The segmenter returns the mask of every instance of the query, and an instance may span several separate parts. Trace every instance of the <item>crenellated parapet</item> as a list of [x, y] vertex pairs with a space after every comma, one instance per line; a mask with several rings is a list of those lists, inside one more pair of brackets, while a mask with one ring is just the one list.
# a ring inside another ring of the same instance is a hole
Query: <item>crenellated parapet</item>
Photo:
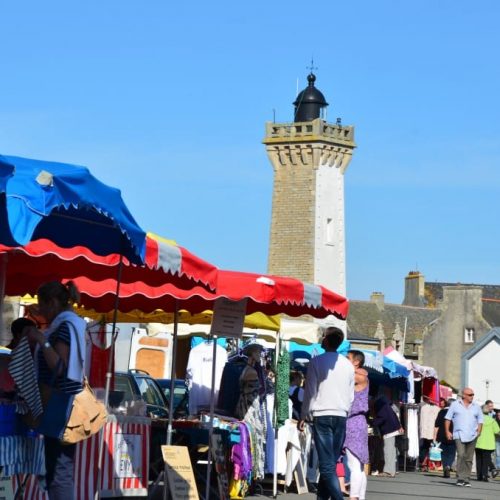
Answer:
[[310, 142], [326, 141], [336, 143], [353, 148], [356, 146], [354, 142], [354, 127], [329, 123], [319, 118], [309, 122], [280, 123], [266, 122], [266, 137], [263, 142], [267, 145], [276, 142], [301, 142], [305, 141]]
[[266, 146], [266, 151], [275, 171], [283, 168], [306, 167], [314, 169], [324, 166], [339, 168], [343, 174], [351, 161], [353, 150], [356, 146], [354, 142], [354, 127], [329, 124], [323, 120], [317, 119], [311, 122], [278, 124], [274, 123], [266, 123], [266, 137], [263, 142]]

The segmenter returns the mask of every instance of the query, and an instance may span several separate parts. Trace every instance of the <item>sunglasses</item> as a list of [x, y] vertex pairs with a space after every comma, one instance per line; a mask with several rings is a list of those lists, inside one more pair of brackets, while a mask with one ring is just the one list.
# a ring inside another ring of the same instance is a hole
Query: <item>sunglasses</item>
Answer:
[[465, 393], [462, 395], [467, 396], [474, 396], [474, 393]]

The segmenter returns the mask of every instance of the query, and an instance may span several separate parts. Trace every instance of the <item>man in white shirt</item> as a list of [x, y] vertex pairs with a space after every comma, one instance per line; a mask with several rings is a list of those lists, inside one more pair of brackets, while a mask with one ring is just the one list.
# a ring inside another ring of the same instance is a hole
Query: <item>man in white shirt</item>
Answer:
[[301, 415], [301, 419], [298, 423], [298, 430], [303, 431], [305, 427], [305, 420], [312, 417], [314, 441], [318, 456], [320, 476], [317, 494], [317, 500], [341, 500], [343, 497], [336, 472], [336, 464], [344, 444], [347, 416], [354, 397], [354, 369], [352, 365], [347, 359], [336, 352], [344, 338], [343, 332], [334, 326], [326, 329], [322, 343], [325, 353], [312, 359], [308, 367]]

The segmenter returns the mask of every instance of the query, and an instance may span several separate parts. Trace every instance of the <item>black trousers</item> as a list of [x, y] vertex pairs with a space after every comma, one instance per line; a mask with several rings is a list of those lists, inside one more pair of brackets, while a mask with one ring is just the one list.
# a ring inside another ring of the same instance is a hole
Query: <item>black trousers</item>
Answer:
[[477, 479], [482, 480], [487, 479], [490, 467], [492, 465], [491, 458], [492, 452], [495, 450], [487, 450], [476, 448], [475, 451], [476, 459], [476, 463]]
[[421, 438], [419, 444], [419, 464], [422, 464], [427, 456], [428, 456], [429, 450], [432, 443], [432, 440]]

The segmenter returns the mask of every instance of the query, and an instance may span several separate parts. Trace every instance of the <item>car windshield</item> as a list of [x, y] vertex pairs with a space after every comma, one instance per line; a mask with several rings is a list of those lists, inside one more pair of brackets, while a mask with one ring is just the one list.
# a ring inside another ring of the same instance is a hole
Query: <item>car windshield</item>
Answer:
[[[131, 382], [128, 377], [124, 376], [116, 375], [114, 383], [114, 390], [110, 396], [110, 402], [111, 406], [117, 406], [125, 402], [131, 402], [134, 398], [134, 392], [132, 387]], [[114, 401], [116, 398], [116, 402]]]
[[142, 397], [146, 402], [147, 404], [159, 406], [164, 408], [165, 402], [159, 389], [155, 384], [153, 380], [148, 379], [141, 377], [137, 378], [138, 387]]

